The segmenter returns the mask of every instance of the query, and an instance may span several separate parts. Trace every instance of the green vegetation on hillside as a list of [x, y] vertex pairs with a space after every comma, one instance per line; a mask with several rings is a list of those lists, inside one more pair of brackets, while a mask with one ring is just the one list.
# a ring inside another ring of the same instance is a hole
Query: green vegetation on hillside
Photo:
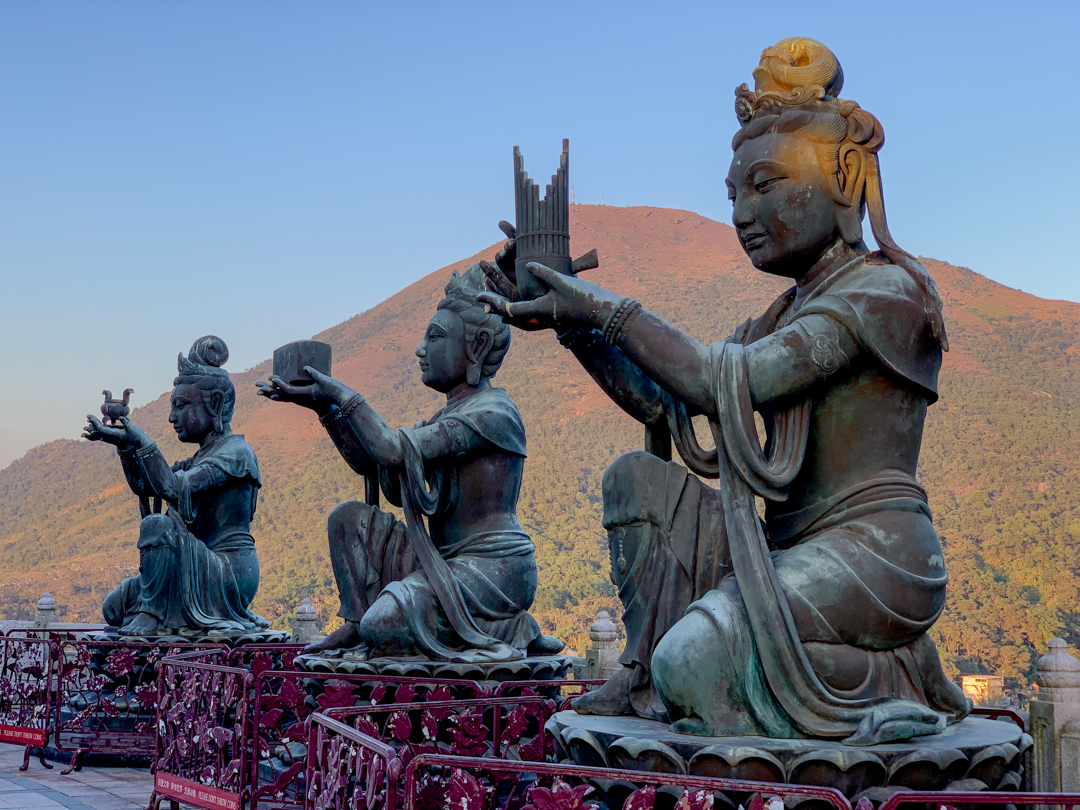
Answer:
[[[1073, 485], [1080, 472], [1078, 344], [1080, 305], [1044, 301], [1001, 287], [967, 270], [930, 262], [944, 298], [952, 348], [942, 373], [941, 400], [929, 412], [920, 473], [942, 534], [951, 581], [946, 612], [934, 630], [950, 672], [994, 672], [1019, 681], [1029, 678], [1034, 660], [1054, 634], [1080, 643], [1080, 591], [1076, 588], [1080, 538], [1080, 494]], [[588, 626], [602, 607], [619, 616], [600, 519], [600, 483], [604, 468], [622, 453], [642, 446], [641, 429], [613, 406], [550, 334], [517, 335], [497, 383], [507, 388], [522, 409], [530, 444], [519, 514], [537, 544], [541, 583], [534, 611], [546, 629], [583, 651]], [[123, 485], [118, 463], [109, 448], [61, 440], [35, 449], [0, 475], [0, 616], [25, 616], [42, 591], [51, 589], [71, 619], [95, 620], [104, 593], [136, 569], [137, 503]], [[589, 278], [635, 297], [702, 341], [720, 340], [745, 318], [758, 315], [785, 285], [750, 269], [729, 228], [683, 211], [576, 206], [574, 210], [574, 253], [598, 247], [602, 264]], [[253, 382], [269, 372], [269, 363], [234, 377], [239, 392], [235, 426], [255, 447], [266, 479], [254, 528], [262, 565], [262, 584], [254, 608], [281, 624], [306, 595], [329, 620], [338, 606], [324, 538], [326, 517], [336, 503], [362, 495], [362, 487], [309, 413], [256, 399]], [[335, 373], [367, 397], [392, 424], [411, 424], [439, 408], [439, 396], [421, 386], [412, 351], [452, 269], [447, 267], [319, 337], [333, 343]], [[133, 419], [156, 436], [170, 460], [191, 453], [170, 435], [164, 397], [133, 414]]]

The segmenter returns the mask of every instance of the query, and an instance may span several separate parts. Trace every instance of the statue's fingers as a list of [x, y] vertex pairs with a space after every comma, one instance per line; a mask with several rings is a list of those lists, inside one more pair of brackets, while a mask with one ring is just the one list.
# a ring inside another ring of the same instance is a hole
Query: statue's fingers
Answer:
[[532, 275], [540, 280], [550, 289], [564, 289], [567, 287], [566, 280], [567, 277], [544, 265], [536, 262], [529, 262], [525, 267]]
[[476, 297], [478, 301], [488, 305], [501, 316], [505, 318], [511, 317], [509, 311], [510, 300], [508, 298], [496, 293], [490, 292], [483, 292]]
[[486, 261], [482, 260], [479, 264], [487, 277], [496, 288], [501, 295], [511, 300], [516, 297], [517, 290], [515, 286], [498, 267]]
[[505, 220], [501, 220], [498, 224], [499, 229], [510, 239], [512, 240], [516, 238], [516, 229], [514, 225]]
[[313, 379], [319, 382], [327, 382], [332, 380], [332, 378], [316, 369], [310, 366], [305, 366], [304, 369]]

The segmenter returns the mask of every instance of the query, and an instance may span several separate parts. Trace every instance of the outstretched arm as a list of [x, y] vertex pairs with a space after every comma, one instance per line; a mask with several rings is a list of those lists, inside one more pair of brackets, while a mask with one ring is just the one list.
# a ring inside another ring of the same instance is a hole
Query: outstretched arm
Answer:
[[[404, 462], [399, 432], [387, 423], [363, 397], [339, 381], [310, 367], [305, 368], [315, 382], [305, 386], [291, 385], [275, 375], [269, 382], [258, 382], [259, 394], [275, 401], [290, 401], [315, 410], [341, 454], [354, 470], [361, 474], [371, 474], [373, 465], [385, 468], [401, 467]], [[416, 437], [423, 455], [427, 460], [435, 460], [449, 455], [454, 449], [445, 430], [437, 425], [417, 429]]]
[[623, 410], [637, 421], [648, 426], [662, 423], [664, 419], [662, 392], [659, 386], [635, 364], [618, 348], [607, 343], [597, 329], [573, 329], [559, 335], [559, 342], [571, 351], [586, 371], [605, 393]]

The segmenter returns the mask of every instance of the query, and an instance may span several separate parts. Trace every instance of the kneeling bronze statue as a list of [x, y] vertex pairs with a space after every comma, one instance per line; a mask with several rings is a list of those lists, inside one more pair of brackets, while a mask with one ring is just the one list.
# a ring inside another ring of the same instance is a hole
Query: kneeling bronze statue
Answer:
[[[528, 611], [536, 592], [537, 572], [533, 544], [517, 519], [516, 510], [526, 452], [525, 431], [518, 409], [505, 391], [490, 384], [510, 346], [510, 328], [476, 300], [486, 280], [477, 265], [461, 276], [455, 274], [416, 351], [424, 384], [446, 395], [446, 405], [427, 421], [395, 431], [355, 390], [307, 365], [313, 384], [296, 385], [276, 376], [258, 384], [261, 394], [275, 401], [292, 402], [314, 410], [344, 459], [368, 480], [368, 502], [342, 502], [330, 515], [328, 526], [331, 560], [340, 595], [343, 626], [308, 652], [350, 648], [350, 657], [425, 656], [434, 660], [501, 661], [559, 652], [563, 643], [543, 633]], [[405, 509], [406, 523], [377, 507], [379, 484], [388, 501]]]
[[[250, 529], [261, 481], [255, 454], [242, 436], [233, 434], [230, 426], [235, 400], [234, 387], [222, 365], [228, 358], [228, 349], [222, 339], [210, 335], [195, 342], [187, 357], [179, 356], [169, 419], [180, 441], [200, 445], [194, 456], [170, 466], [151, 439], [123, 415], [116, 428], [89, 414], [83, 438], [116, 446], [128, 484], [140, 498], [142, 514], [138, 547], [140, 554], [140, 574], [124, 580], [103, 602], [104, 619], [122, 635], [143, 636], [175, 632], [244, 633], [268, 628], [269, 622], [248, 610], [259, 584], [259, 562]], [[169, 507], [163, 515], [159, 512], [162, 501]]]
[[[939, 732], [968, 713], [971, 704], [944, 674], [928, 631], [943, 610], [947, 575], [925, 492], [915, 479], [926, 408], [937, 399], [937, 376], [947, 344], [940, 298], [923, 265], [894, 243], [886, 224], [877, 154], [885, 138], [877, 118], [840, 96], [844, 74], [831, 51], [811, 39], [788, 39], [764, 51], [752, 91], [744, 84], [736, 92], [737, 132], [726, 184], [738, 238], [756, 268], [795, 282], [765, 313], [714, 345], [701, 345], [630, 298], [532, 263], [526, 269], [547, 288], [536, 298], [520, 294], [508, 244], [496, 266], [484, 267], [503, 295], [482, 296], [517, 327], [552, 329], [614, 401], [646, 426], [646, 450], [616, 460], [603, 479], [604, 519], [628, 637], [621, 668], [602, 688], [574, 701], [578, 713], [629, 714], [673, 722], [673, 731], [702, 735], [839, 738], [859, 746]], [[710, 420], [715, 450], [699, 447], [690, 418], [698, 414]], [[862, 238], [866, 211], [879, 249], [872, 252]], [[768, 440], [762, 449], [755, 426], [755, 411], [763, 420]], [[759, 521], [754, 498], [765, 501], [765, 520]], [[720, 480], [718, 489], [703, 486], [698, 476]], [[671, 462], [673, 441], [686, 466]]]

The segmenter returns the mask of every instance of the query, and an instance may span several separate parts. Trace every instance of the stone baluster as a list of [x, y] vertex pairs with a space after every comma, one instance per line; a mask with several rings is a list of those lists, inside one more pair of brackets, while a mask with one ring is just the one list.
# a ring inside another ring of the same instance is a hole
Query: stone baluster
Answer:
[[617, 627], [607, 611], [602, 610], [598, 612], [596, 621], [589, 628], [590, 646], [586, 653], [586, 678], [591, 679], [607, 679], [618, 669], [620, 651], [618, 647], [618, 634]]
[[322, 622], [310, 599], [305, 597], [291, 621], [293, 642], [307, 644], [323, 639], [321, 632]]
[[50, 592], [45, 592], [42, 597], [38, 602], [36, 612], [33, 623], [34, 628], [41, 629], [48, 627], [48, 625], [56, 621], [57, 606]]
[[1030, 731], [1033, 741], [1029, 790], [1044, 792], [1080, 792], [1080, 661], [1068, 653], [1066, 642], [1059, 638], [1049, 640], [1047, 653], [1038, 659], [1036, 681], [1039, 688], [1038, 697], [1030, 702]]

